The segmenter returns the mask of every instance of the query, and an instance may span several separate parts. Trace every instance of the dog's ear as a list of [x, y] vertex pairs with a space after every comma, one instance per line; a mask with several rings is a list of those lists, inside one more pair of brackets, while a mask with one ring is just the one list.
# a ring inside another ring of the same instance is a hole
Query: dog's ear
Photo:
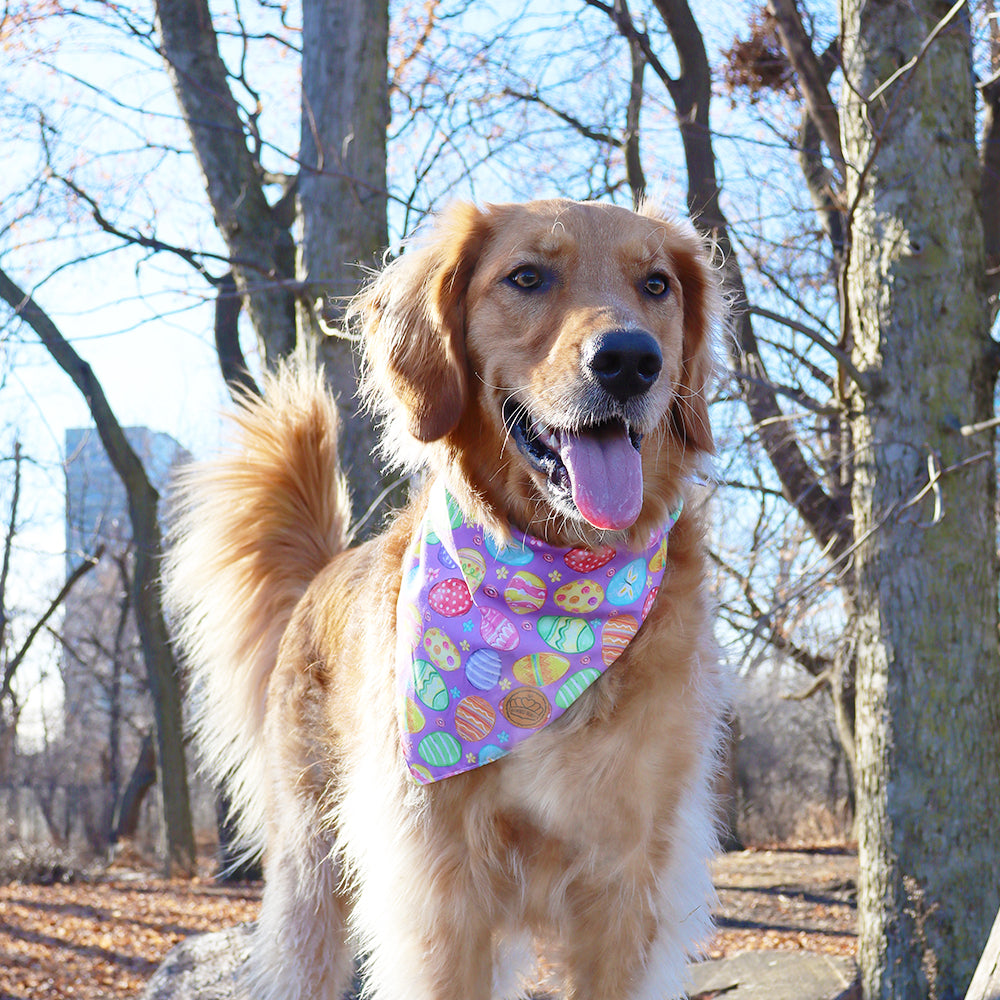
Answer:
[[400, 418], [406, 430], [421, 443], [441, 439], [456, 426], [468, 402], [469, 372], [465, 349], [465, 295], [488, 232], [488, 217], [471, 204], [456, 204], [436, 221], [427, 240], [411, 248], [387, 266], [352, 304], [350, 315], [360, 319], [365, 368], [361, 389], [372, 407], [390, 418]]

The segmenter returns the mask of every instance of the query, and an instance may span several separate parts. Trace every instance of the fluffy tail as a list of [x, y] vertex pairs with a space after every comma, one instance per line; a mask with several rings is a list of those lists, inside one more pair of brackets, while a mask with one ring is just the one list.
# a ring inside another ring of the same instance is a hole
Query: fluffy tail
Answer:
[[231, 450], [220, 458], [189, 466], [180, 474], [171, 512], [170, 546], [164, 569], [164, 599], [189, 676], [194, 728], [208, 770], [227, 787], [245, 846], [254, 850], [263, 845], [265, 772], [261, 736], [268, 679], [276, 663], [279, 642], [295, 606], [311, 580], [345, 544], [350, 518], [349, 496], [337, 462], [338, 413], [319, 373], [308, 367], [289, 365], [263, 380], [263, 398], [245, 397], [233, 418], [236, 433]]

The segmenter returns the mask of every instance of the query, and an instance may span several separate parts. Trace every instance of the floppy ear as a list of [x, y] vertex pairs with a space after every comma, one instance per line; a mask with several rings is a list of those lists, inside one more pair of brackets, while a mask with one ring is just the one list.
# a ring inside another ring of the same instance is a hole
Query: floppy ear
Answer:
[[401, 421], [407, 432], [419, 441], [430, 442], [445, 436], [456, 426], [468, 402], [469, 374], [465, 350], [465, 295], [487, 234], [487, 217], [471, 204], [460, 203], [452, 207], [434, 225], [428, 240], [390, 263], [354, 301], [349, 314], [361, 320], [361, 335], [366, 365], [361, 390], [374, 410]]
[[707, 250], [693, 229], [683, 235], [679, 246], [671, 248], [681, 285], [683, 305], [683, 363], [677, 397], [673, 405], [672, 415], [675, 428], [688, 447], [701, 452], [714, 452], [715, 447], [709, 419], [707, 393], [713, 379], [715, 366], [711, 333], [714, 322], [718, 319], [721, 303], [716, 276], [707, 258]]

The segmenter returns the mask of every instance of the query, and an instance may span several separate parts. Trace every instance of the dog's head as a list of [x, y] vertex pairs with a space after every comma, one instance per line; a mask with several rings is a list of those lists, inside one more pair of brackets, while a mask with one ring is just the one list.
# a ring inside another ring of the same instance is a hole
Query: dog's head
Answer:
[[426, 242], [391, 263], [356, 300], [351, 313], [361, 320], [366, 362], [363, 387], [370, 404], [385, 417], [387, 450], [401, 460], [442, 470], [465, 507], [489, 524], [511, 523], [554, 542], [596, 542], [604, 532], [649, 532], [677, 499], [679, 481], [713, 445], [705, 397], [712, 372], [711, 328], [718, 306], [717, 284], [704, 244], [690, 225], [646, 208], [637, 213], [612, 205], [555, 200], [477, 208], [461, 203], [437, 220]]

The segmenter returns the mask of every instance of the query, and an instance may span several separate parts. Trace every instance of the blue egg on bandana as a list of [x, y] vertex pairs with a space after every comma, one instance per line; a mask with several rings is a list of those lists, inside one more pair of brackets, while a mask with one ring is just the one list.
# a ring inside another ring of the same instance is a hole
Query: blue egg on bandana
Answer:
[[446, 569], [457, 569], [458, 565], [445, 548], [441, 547], [438, 552], [438, 560]]
[[615, 572], [608, 584], [606, 591], [606, 601], [615, 606], [623, 606], [639, 599], [645, 586], [647, 575], [647, 563], [645, 558], [639, 558], [630, 562]]
[[524, 545], [518, 543], [502, 544], [498, 545], [487, 535], [484, 539], [485, 546], [490, 555], [503, 564], [511, 566], [524, 566], [532, 562], [534, 558], [534, 553]]
[[486, 691], [491, 690], [499, 682], [501, 671], [501, 659], [498, 652], [491, 649], [479, 649], [473, 652], [468, 659], [465, 666], [465, 677], [471, 685], [479, 690]]
[[481, 765], [489, 763], [499, 759], [506, 755], [506, 752], [492, 744], [488, 744], [479, 751], [477, 759], [477, 763]]

